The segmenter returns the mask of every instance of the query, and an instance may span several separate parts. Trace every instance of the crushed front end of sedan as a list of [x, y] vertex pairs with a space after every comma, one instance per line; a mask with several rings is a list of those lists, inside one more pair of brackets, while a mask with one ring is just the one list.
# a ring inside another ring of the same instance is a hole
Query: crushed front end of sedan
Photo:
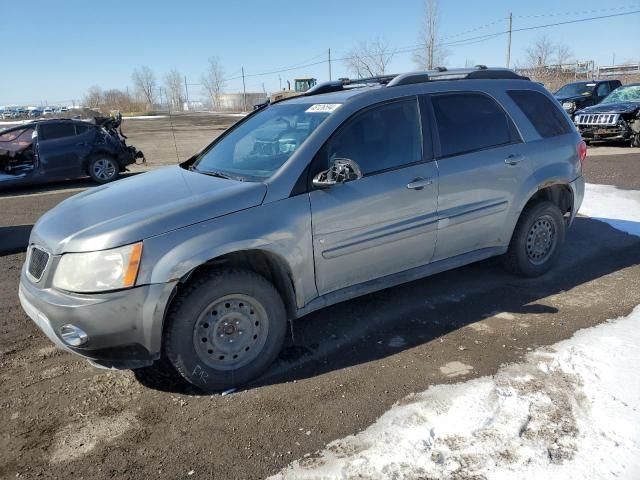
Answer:
[[614, 141], [629, 142], [631, 146], [640, 147], [640, 84], [630, 84], [616, 89], [599, 104], [585, 108], [577, 112], [574, 121], [582, 137], [587, 141]]
[[121, 116], [117, 117], [97, 118], [90, 121], [70, 119], [54, 119], [30, 122], [0, 132], [0, 189], [21, 185], [28, 185], [89, 176], [98, 183], [106, 183], [117, 179], [120, 173], [139, 159], [145, 160], [142, 152], [126, 143], [126, 138], [120, 130]]

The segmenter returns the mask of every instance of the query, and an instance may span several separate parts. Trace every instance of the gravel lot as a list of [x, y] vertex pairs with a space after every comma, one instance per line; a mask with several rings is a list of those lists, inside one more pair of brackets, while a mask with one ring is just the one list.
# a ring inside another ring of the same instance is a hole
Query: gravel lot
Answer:
[[[319, 449], [332, 440], [361, 431], [407, 394], [422, 391], [434, 384], [449, 383], [495, 373], [502, 364], [520, 359], [527, 351], [570, 337], [576, 330], [630, 313], [640, 297], [640, 240], [592, 219], [579, 217], [570, 232], [559, 265], [549, 274], [534, 281], [507, 276], [493, 259], [330, 307], [295, 322], [293, 337], [266, 378], [231, 395], [202, 395], [179, 383], [162, 383], [142, 373], [97, 370], [76, 357], [56, 349], [21, 311], [17, 296], [18, 274], [24, 259], [23, 253], [7, 254], [12, 241], [20, 251], [31, 224], [44, 212], [91, 183], [77, 180], [34, 190], [16, 190], [0, 196], [0, 252], [0, 325], [0, 477], [151, 478], [262, 478]], [[131, 142], [144, 150], [150, 164], [138, 170], [176, 162], [172, 125], [180, 161], [189, 157], [239, 118], [197, 114], [147, 120], [125, 120], [124, 130]], [[640, 151], [607, 146], [591, 148], [586, 168], [587, 181], [640, 190]]]

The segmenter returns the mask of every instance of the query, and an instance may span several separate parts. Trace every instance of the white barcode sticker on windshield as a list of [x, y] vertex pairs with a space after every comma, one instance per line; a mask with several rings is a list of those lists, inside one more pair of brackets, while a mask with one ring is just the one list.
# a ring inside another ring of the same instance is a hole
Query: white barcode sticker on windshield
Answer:
[[306, 113], [331, 113], [341, 106], [341, 104], [315, 104], [306, 110]]

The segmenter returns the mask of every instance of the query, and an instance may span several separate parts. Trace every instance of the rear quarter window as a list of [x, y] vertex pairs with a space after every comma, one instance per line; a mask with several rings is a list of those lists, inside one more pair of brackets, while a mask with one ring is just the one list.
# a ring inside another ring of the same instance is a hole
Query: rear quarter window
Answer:
[[510, 97], [517, 105], [532, 124], [541, 137], [548, 138], [573, 132], [573, 128], [560, 110], [560, 106], [557, 102], [553, 102], [545, 95], [539, 92], [532, 90], [511, 90], [507, 92]]

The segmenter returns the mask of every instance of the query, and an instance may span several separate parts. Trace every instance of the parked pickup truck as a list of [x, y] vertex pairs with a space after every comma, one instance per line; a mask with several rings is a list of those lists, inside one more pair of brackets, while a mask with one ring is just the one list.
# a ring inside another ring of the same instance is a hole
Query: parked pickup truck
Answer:
[[561, 255], [566, 232], [578, 212], [584, 193], [582, 166], [587, 147], [558, 103], [543, 87], [509, 70], [479, 67], [330, 82], [316, 86], [304, 95], [276, 102], [256, 110], [186, 162], [86, 191], [66, 200], [40, 218], [32, 230], [18, 294], [24, 310], [56, 344], [103, 367], [169, 369], [208, 392], [241, 385], [261, 375], [279, 354], [290, 321], [332, 304], [494, 256], [501, 256], [508, 271], [528, 277], [544, 275]]
[[594, 80], [592, 81], [585, 81], [570, 83], [565, 85], [558, 90], [554, 95], [561, 104], [564, 110], [572, 117], [576, 111], [589, 106], [598, 104], [611, 92], [621, 85], [620, 80]]

